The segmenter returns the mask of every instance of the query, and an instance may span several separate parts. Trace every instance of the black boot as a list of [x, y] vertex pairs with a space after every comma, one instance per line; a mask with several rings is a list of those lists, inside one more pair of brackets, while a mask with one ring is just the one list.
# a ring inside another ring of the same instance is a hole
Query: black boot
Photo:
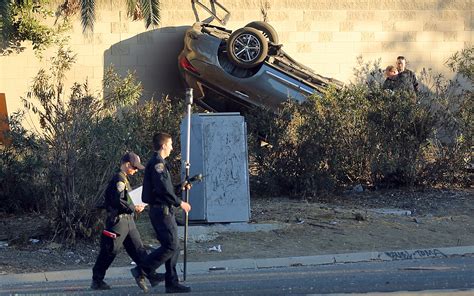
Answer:
[[136, 282], [138, 287], [144, 291], [145, 293], [148, 292], [148, 288], [146, 284], [145, 277], [141, 271], [138, 267], [134, 267], [136, 268], [131, 269], [131, 273], [134, 278]]
[[102, 280], [93, 280], [91, 285], [91, 289], [96, 290], [108, 290], [112, 288], [106, 283]]
[[165, 274], [161, 273], [158, 273], [154, 272], [150, 274], [147, 277], [152, 287], [154, 287], [158, 285], [159, 283], [164, 281], [165, 279]]
[[186, 293], [191, 292], [191, 288], [187, 286], [182, 285], [178, 283], [174, 283], [176, 284], [170, 285], [165, 287], [166, 293]]
[[146, 273], [141, 269], [138, 266], [130, 270], [135, 279], [141, 275], [146, 277], [150, 283], [152, 287], [154, 287], [158, 285], [159, 283], [164, 281], [165, 279], [165, 274], [161, 273], [152, 272], [148, 274]]

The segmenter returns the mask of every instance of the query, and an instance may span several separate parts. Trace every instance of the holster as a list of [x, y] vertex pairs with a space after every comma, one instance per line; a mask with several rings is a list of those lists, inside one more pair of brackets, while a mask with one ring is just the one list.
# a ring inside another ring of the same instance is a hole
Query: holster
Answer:
[[106, 228], [114, 227], [113, 226], [118, 223], [119, 219], [118, 210], [114, 209], [113, 209], [109, 207], [110, 208], [107, 208]]
[[153, 204], [152, 207], [157, 208], [162, 210], [162, 213], [166, 216], [171, 214], [169, 213], [173, 213], [172, 207], [171, 209], [169, 206], [160, 204]]

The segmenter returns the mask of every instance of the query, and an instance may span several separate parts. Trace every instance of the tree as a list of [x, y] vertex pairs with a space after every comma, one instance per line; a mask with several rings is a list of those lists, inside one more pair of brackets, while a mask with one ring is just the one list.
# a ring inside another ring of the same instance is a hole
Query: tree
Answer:
[[[52, 11], [45, 9], [45, 5], [39, 0], [2, 0], [0, 3], [0, 34], [1, 38], [0, 47], [0, 53], [7, 54], [14, 52], [20, 52], [25, 48], [20, 45], [24, 41], [31, 41], [35, 50], [41, 50], [54, 43], [58, 32], [64, 31], [67, 27], [67, 21], [57, 23], [55, 28], [43, 24], [40, 20], [56, 15], [56, 17], [62, 16], [64, 20], [80, 11], [81, 23], [83, 28], [83, 32], [93, 31], [94, 21], [95, 23], [96, 0], [65, 0], [58, 8], [55, 15]], [[160, 23], [160, 4], [159, 0], [127, 0], [127, 14], [133, 21], [141, 19], [145, 20], [145, 27], [156, 26]]]
[[34, 50], [38, 53], [50, 45], [58, 42], [59, 33], [68, 28], [67, 22], [58, 22], [53, 26], [44, 25], [41, 20], [54, 16], [53, 12], [41, 6], [38, 1], [30, 0], [8, 0], [6, 1], [0, 1], [0, 33], [1, 37], [0, 48], [0, 53], [4, 54], [9, 54], [13, 52], [20, 52], [24, 50], [22, 46], [22, 41], [31, 41]]
[[[145, 23], [145, 27], [148, 29], [151, 26], [157, 26], [160, 21], [159, 11], [160, 13], [160, 4], [159, 0], [127, 0], [127, 15], [134, 20], [144, 19]], [[84, 33], [89, 30], [93, 32], [93, 27], [95, 20], [95, 8], [96, 0], [80, 0], [81, 8], [81, 21], [83, 28]], [[71, 0], [74, 2], [79, 0]], [[66, 0], [67, 3], [70, 0]]]

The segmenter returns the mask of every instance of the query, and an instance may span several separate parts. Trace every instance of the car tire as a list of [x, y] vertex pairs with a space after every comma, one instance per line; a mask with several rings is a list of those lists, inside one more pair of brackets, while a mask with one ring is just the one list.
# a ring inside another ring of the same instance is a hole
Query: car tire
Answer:
[[252, 68], [257, 66], [264, 61], [268, 53], [268, 42], [264, 35], [259, 30], [252, 28], [244, 27], [233, 32], [228, 39], [226, 47], [228, 56], [231, 62], [240, 67], [245, 68]]
[[245, 27], [248, 27], [256, 29], [262, 32], [265, 37], [271, 42], [277, 44], [279, 43], [279, 39], [278, 34], [274, 28], [269, 24], [265, 22], [261, 21], [255, 21], [246, 25]]

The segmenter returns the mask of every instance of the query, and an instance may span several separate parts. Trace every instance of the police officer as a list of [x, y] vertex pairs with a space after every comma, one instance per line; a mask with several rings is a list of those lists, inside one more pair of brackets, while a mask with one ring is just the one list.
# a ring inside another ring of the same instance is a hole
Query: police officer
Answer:
[[[187, 214], [191, 209], [190, 204], [180, 199], [175, 193], [175, 189], [172, 183], [170, 172], [165, 160], [170, 154], [173, 148], [171, 135], [164, 133], [156, 133], [153, 138], [154, 155], [146, 165], [143, 185], [142, 200], [150, 205], [150, 210], [149, 214], [151, 222], [161, 246], [146, 257], [142, 265], [143, 270], [147, 274], [155, 270], [164, 263], [165, 265], [165, 283], [166, 293], [183, 293], [190, 292], [191, 288], [183, 285], [179, 283], [176, 267], [180, 250], [177, 229], [177, 225], [174, 213], [174, 207], [181, 207]], [[183, 184], [187, 189], [191, 189], [191, 184]]]
[[[106, 227], [101, 236], [100, 251], [93, 269], [93, 274], [91, 288], [95, 290], [107, 290], [111, 287], [103, 280], [107, 270], [123, 245], [129, 255], [139, 266], [147, 254], [134, 221], [133, 213], [143, 211], [145, 205], [133, 205], [130, 197], [128, 193], [131, 189], [127, 176], [135, 174], [138, 169], [144, 169], [139, 157], [134, 152], [128, 152], [122, 157], [121, 162], [120, 169], [113, 177], [109, 183], [105, 193], [105, 197], [104, 206], [107, 211]], [[146, 292], [148, 288], [146, 285], [144, 274], [133, 274], [138, 285], [142, 289]], [[164, 276], [151, 272], [148, 278], [152, 286], [157, 284], [164, 279]]]

